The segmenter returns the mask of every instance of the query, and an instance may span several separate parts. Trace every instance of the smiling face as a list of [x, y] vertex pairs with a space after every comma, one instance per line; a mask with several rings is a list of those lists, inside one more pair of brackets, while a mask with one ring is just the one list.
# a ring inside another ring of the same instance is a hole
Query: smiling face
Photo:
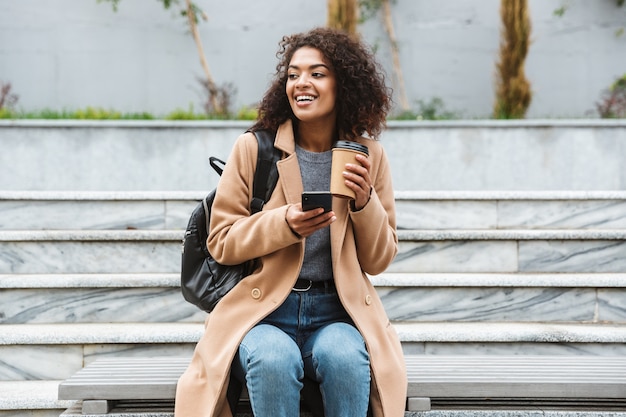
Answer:
[[313, 122], [321, 122], [334, 124], [336, 116], [335, 106], [336, 96], [336, 80], [334, 72], [319, 50], [311, 47], [302, 47], [293, 54], [287, 70], [286, 93], [293, 113], [302, 123]]

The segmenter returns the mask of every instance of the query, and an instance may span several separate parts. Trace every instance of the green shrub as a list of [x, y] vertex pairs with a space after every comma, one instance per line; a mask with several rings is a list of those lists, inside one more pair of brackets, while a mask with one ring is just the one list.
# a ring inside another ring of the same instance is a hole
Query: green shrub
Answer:
[[604, 91], [600, 101], [596, 103], [596, 108], [601, 118], [626, 118], [626, 73], [621, 77], [616, 79], [609, 88]]
[[391, 118], [394, 120], [446, 120], [459, 119], [462, 117], [457, 113], [452, 111], [446, 110], [443, 100], [438, 97], [432, 97], [429, 101], [419, 100], [416, 101], [418, 108], [416, 112], [412, 110], [403, 112]]

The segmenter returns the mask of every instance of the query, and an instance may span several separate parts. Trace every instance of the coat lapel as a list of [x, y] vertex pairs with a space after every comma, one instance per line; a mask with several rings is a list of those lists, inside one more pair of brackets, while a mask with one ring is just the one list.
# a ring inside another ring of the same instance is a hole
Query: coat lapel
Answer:
[[279, 175], [279, 184], [285, 197], [285, 201], [289, 204], [295, 204], [301, 201], [301, 195], [303, 188], [300, 172], [300, 169], [295, 151], [295, 140], [291, 121], [287, 121], [280, 126], [276, 134], [275, 142], [275, 146], [286, 154], [287, 157], [277, 162], [277, 167]]
[[285, 158], [276, 163], [279, 175], [279, 182], [285, 197], [286, 202], [289, 204], [296, 204], [300, 202], [303, 189], [300, 173], [300, 170], [296, 154], [292, 153]]

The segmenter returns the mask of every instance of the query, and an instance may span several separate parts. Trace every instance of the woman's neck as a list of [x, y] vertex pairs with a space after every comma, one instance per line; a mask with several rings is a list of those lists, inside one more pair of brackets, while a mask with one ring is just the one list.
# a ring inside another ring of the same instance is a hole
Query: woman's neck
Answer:
[[300, 147], [312, 152], [322, 152], [330, 150], [335, 139], [335, 131], [334, 126], [328, 124], [320, 125], [322, 126], [298, 123], [295, 134], [296, 141]]

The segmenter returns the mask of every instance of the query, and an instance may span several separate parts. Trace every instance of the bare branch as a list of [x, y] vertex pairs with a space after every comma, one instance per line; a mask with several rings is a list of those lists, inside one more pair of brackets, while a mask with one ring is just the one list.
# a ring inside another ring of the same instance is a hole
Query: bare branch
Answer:
[[385, 29], [389, 39], [392, 54], [393, 68], [398, 87], [399, 98], [401, 107], [403, 111], [408, 111], [410, 108], [406, 93], [406, 91], [402, 69], [400, 61], [398, 43], [394, 28], [392, 17], [390, 0], [382, 0], [383, 12], [383, 18]]
[[186, 0], [187, 12], [187, 16], [192, 35], [196, 44], [201, 64], [205, 74], [207, 86], [209, 93], [209, 98], [213, 107], [218, 114], [223, 113], [223, 109], [218, 99], [218, 89], [212, 75], [207, 61], [204, 52], [201, 39], [198, 32], [196, 20], [191, 0]]

